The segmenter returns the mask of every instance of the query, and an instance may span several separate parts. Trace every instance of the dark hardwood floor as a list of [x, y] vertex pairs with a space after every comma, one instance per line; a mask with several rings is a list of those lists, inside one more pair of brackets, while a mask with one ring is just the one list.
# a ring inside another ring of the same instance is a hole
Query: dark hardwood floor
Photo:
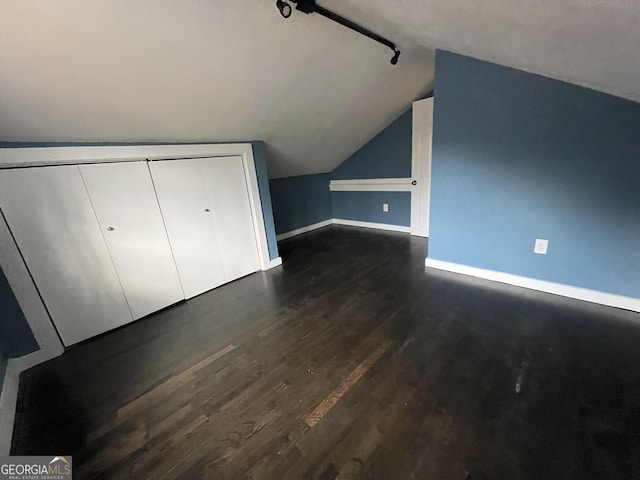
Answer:
[[136, 479], [415, 479], [420, 480], [475, 479], [596, 480], [640, 478], [640, 315], [424, 268], [426, 241], [401, 234], [333, 226], [280, 243], [285, 266], [245, 278], [68, 350], [63, 356], [22, 374], [12, 454], [73, 454], [75, 478]]

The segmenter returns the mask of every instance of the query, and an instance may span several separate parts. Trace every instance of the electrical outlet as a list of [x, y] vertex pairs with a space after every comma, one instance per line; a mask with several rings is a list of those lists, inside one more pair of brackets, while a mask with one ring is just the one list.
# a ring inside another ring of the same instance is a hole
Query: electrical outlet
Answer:
[[386, 203], [384, 204], [383, 205], [383, 212], [388, 212], [389, 210], [388, 204]]
[[539, 254], [545, 254], [547, 253], [548, 245], [548, 240], [544, 239], [536, 239], [534, 249], [534, 253]]

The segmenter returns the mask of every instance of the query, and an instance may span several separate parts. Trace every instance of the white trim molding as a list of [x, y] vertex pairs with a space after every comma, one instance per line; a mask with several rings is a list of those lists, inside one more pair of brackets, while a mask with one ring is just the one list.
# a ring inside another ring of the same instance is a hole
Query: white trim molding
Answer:
[[267, 243], [252, 146], [250, 143], [234, 143], [230, 144], [181, 144], [157, 145], [44, 147], [12, 148], [0, 148], [0, 169], [5, 168], [74, 164], [121, 162], [147, 160], [157, 160], [203, 158], [229, 156], [241, 156], [249, 189], [249, 197], [257, 243], [260, 265], [262, 270], [268, 269], [269, 259]]
[[267, 270], [270, 269], [280, 266], [283, 262], [281, 257], [277, 257], [277, 258], [270, 260]]
[[[280, 257], [270, 261], [252, 147], [250, 143], [232, 144], [197, 144], [109, 146], [36, 147], [30, 148], [0, 148], [0, 169], [39, 166], [155, 160], [241, 156], [249, 189], [249, 198], [257, 240], [256, 245], [262, 271], [283, 263]], [[0, 264], [39, 346], [40, 350], [26, 356], [9, 360], [0, 397], [0, 456], [7, 455], [10, 448], [20, 372], [63, 354], [64, 349], [46, 309], [3, 217], [0, 212]]]
[[12, 437], [19, 386], [19, 379], [20, 375], [23, 371], [52, 359], [62, 354], [63, 350], [55, 351], [50, 348], [42, 349], [22, 357], [8, 360], [5, 376], [0, 395], [0, 456], [8, 456], [10, 452]]
[[374, 179], [360, 179], [338, 180], [331, 180], [329, 185], [330, 191], [402, 191], [411, 192], [411, 178], [376, 178]]
[[14, 359], [9, 359], [0, 396], [0, 456], [8, 455], [10, 449], [20, 373], [27, 369], [61, 355], [64, 349], [29, 272], [15, 243], [2, 214], [0, 212], [0, 262], [8, 282], [38, 344], [40, 349], [30, 354]]
[[287, 232], [277, 235], [276, 238], [278, 241], [283, 240], [311, 231], [333, 224], [333, 219], [329, 219], [324, 221], [319, 222]]
[[339, 225], [367, 228], [406, 233], [410, 233], [410, 227], [405, 226], [401, 226], [389, 224], [376, 223], [370, 222], [339, 219], [334, 218], [332, 223]]
[[640, 299], [629, 297], [557, 283], [539, 280], [531, 278], [449, 262], [426, 258], [425, 263], [426, 267], [447, 271], [530, 289], [607, 306], [633, 311], [640, 312]]
[[412, 160], [411, 175], [416, 184], [412, 186], [411, 195], [411, 234], [416, 236], [429, 237], [431, 186], [432, 144], [433, 118], [433, 111], [434, 99], [431, 97], [413, 102], [412, 115]]
[[20, 148], [0, 148], [0, 168], [89, 163], [100, 163], [147, 160], [159, 160], [242, 155], [252, 151], [250, 143], [236, 143], [234, 144], [185, 144], [151, 145], [103, 146], [36, 147]]
[[411, 227], [400, 226], [389, 224], [385, 224], [361, 221], [332, 218], [327, 220], [313, 224], [280, 234], [276, 237], [278, 241], [283, 240], [333, 224], [338, 225], [358, 227], [400, 232], [405, 233], [409, 233]]

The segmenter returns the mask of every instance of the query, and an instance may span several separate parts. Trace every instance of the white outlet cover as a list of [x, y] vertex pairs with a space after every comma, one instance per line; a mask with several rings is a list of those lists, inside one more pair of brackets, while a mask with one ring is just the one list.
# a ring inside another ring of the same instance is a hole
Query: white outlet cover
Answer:
[[545, 254], [547, 253], [548, 245], [548, 240], [544, 239], [536, 239], [534, 249], [534, 253], [539, 254]]
[[388, 212], [389, 208], [388, 210], [388, 204], [384, 203], [386, 204], [383, 204], [383, 212]]

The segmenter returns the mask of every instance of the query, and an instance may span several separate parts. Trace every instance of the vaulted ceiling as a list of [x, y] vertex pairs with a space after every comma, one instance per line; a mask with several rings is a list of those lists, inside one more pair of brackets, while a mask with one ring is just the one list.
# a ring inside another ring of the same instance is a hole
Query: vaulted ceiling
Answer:
[[322, 4], [398, 42], [403, 52], [397, 67], [389, 65], [391, 50], [323, 18], [296, 12], [287, 20], [280, 17], [272, 0], [85, 0], [45, 1], [3, 0], [0, 18], [0, 140], [30, 142], [232, 141], [262, 139], [267, 143], [270, 176], [275, 177], [330, 171], [432, 88], [434, 48], [441, 48], [583, 85], [640, 101], [640, 28], [640, 3], [634, 0], [521, 0], [490, 0], [482, 3], [469, 0], [317, 0]]
[[488, 0], [479, 2], [474, 0], [397, 0], [319, 0], [324, 6], [357, 18], [366, 18], [369, 27], [397, 39], [401, 44], [443, 49], [577, 84], [640, 102], [640, 2], [635, 0]]

